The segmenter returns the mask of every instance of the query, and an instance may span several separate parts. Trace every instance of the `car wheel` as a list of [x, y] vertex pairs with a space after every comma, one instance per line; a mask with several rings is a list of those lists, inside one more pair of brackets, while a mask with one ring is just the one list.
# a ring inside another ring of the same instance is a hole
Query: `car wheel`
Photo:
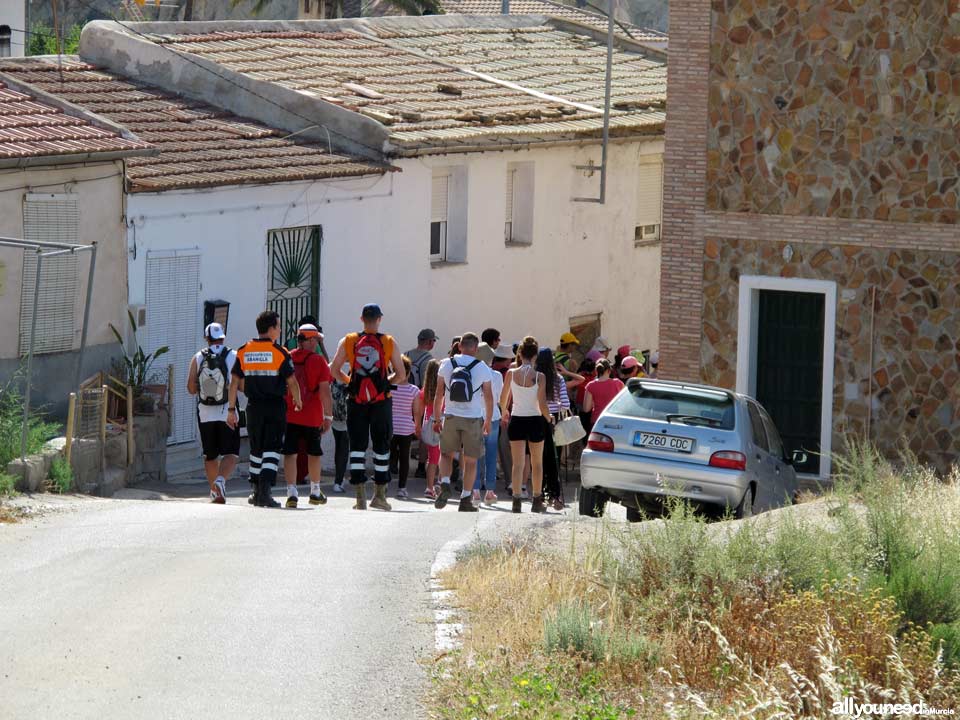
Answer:
[[598, 518], [603, 516], [607, 500], [606, 494], [594, 488], [587, 488], [581, 487], [579, 494], [579, 515]]
[[643, 513], [640, 509], [633, 507], [626, 507], [626, 517], [628, 522], [632, 523], [636, 523], [641, 522], [646, 519]]
[[734, 511], [734, 517], [737, 519], [743, 519], [753, 516], [754, 491], [752, 487], [748, 487], [741, 501]]

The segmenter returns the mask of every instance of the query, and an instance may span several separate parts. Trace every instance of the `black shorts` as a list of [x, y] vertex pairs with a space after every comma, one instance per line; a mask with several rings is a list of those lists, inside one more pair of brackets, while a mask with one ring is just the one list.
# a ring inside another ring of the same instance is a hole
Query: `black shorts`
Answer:
[[322, 456], [321, 441], [322, 432], [320, 428], [287, 423], [283, 448], [283, 455], [294, 455], [299, 454], [302, 440], [306, 453], [311, 456]]
[[546, 433], [546, 422], [542, 416], [514, 416], [510, 419], [507, 432], [509, 440], [513, 442], [520, 441], [524, 441], [532, 443], [539, 443], [545, 441]]
[[240, 436], [239, 429], [231, 429], [226, 422], [216, 421], [212, 422], [199, 422], [201, 443], [205, 460], [212, 461], [222, 456], [239, 455], [240, 445]]

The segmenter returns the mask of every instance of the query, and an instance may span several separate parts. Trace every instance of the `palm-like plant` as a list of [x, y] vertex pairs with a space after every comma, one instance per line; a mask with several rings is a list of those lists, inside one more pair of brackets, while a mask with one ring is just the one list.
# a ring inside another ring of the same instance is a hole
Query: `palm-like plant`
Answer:
[[[153, 353], [147, 354], [141, 346], [137, 343], [136, 351], [132, 354], [127, 351], [125, 342], [122, 336], [115, 326], [111, 323], [109, 327], [124, 350], [123, 367], [127, 377], [125, 379], [126, 383], [133, 388], [134, 394], [138, 396], [142, 394], [150, 371], [157, 359], [169, 351], [169, 346], [162, 346], [156, 349]], [[135, 342], [138, 329], [133, 313], [128, 310], [128, 317], [133, 333]]]

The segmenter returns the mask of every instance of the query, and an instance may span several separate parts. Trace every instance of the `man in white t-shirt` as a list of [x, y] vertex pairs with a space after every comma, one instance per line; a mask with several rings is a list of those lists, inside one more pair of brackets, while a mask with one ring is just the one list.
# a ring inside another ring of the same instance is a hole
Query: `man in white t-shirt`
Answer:
[[225, 504], [225, 486], [236, 467], [240, 444], [239, 428], [231, 428], [227, 422], [229, 389], [232, 369], [236, 359], [236, 352], [226, 347], [223, 327], [218, 323], [211, 323], [205, 327], [205, 337], [209, 346], [196, 354], [191, 361], [186, 385], [188, 392], [198, 397], [198, 421], [204, 458], [204, 468], [210, 488], [211, 503]]
[[[435, 504], [436, 509], [444, 508], [451, 494], [450, 481], [454, 457], [459, 451], [461, 462], [461, 470], [464, 478], [475, 478], [477, 460], [484, 453], [484, 437], [489, 435], [494, 408], [491, 371], [487, 365], [475, 357], [479, 344], [478, 335], [466, 332], [460, 339], [460, 353], [442, 362], [439, 369], [437, 389], [434, 401], [433, 416], [435, 429], [441, 433], [440, 443], [441, 457], [440, 469], [441, 485]], [[472, 492], [469, 482], [464, 482], [459, 508], [460, 512], [475, 512], [479, 509], [471, 501]]]

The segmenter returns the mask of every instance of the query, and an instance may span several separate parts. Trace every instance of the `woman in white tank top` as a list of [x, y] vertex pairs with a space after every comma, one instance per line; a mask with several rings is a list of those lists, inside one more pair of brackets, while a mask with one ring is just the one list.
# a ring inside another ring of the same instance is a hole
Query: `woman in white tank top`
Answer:
[[525, 448], [529, 445], [531, 464], [531, 476], [533, 495], [531, 511], [537, 513], [546, 513], [546, 508], [542, 493], [542, 455], [547, 429], [553, 420], [547, 405], [544, 376], [533, 367], [539, 348], [536, 339], [528, 336], [524, 339], [519, 348], [520, 366], [508, 371], [500, 401], [503, 420], [508, 422], [507, 432], [510, 442], [513, 467], [512, 471], [513, 513], [520, 513], [522, 508], [521, 489], [525, 460]]

